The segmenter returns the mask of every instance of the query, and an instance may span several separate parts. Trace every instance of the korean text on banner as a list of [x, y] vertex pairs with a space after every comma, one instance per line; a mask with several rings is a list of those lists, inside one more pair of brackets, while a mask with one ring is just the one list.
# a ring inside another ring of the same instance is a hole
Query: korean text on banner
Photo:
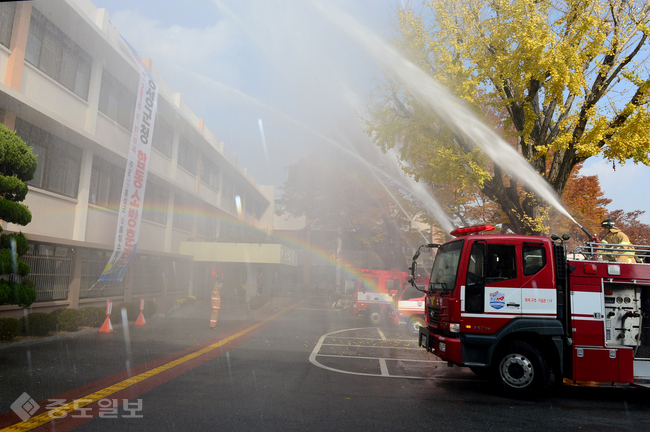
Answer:
[[149, 163], [150, 150], [157, 108], [158, 88], [153, 78], [133, 48], [124, 40], [127, 45], [132, 56], [140, 67], [140, 74], [132, 132], [119, 209], [114, 250], [99, 280], [104, 281], [121, 281], [136, 253]]

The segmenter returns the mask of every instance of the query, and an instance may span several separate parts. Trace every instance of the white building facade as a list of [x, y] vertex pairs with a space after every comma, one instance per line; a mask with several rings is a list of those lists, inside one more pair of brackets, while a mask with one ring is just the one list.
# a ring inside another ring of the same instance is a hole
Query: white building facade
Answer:
[[[78, 307], [110, 298], [127, 301], [143, 296], [168, 301], [195, 292], [208, 268], [235, 263], [222, 255], [219, 262], [192, 254], [192, 242], [213, 243], [246, 243], [244, 230], [272, 231], [274, 187], [259, 185], [206, 126], [204, 121], [184, 104], [181, 94], [174, 92], [157, 73], [150, 58], [143, 61], [158, 85], [159, 93], [137, 254], [122, 283], [95, 284], [113, 249], [119, 202], [131, 133], [139, 68], [124, 49], [117, 29], [110, 24], [107, 10], [96, 8], [89, 0], [40, 0], [28, 2], [0, 3], [0, 121], [23, 138], [38, 156], [38, 167], [25, 202], [33, 214], [32, 222], [24, 227], [3, 223], [5, 231], [22, 231], [30, 242], [30, 252], [23, 258], [31, 267], [30, 278], [36, 282], [37, 299], [32, 308]], [[15, 315], [18, 308], [0, 305], [0, 315]]]

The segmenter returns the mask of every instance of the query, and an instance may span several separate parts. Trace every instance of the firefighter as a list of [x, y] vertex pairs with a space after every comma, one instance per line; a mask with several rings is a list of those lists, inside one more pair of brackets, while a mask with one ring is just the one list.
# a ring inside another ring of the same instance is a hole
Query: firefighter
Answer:
[[[603, 237], [601, 241], [602, 244], [607, 244], [630, 245], [629, 237], [617, 228], [615, 222], [609, 218], [601, 223]], [[617, 255], [603, 254], [603, 258], [608, 261], [617, 261], [623, 263], [634, 263], [635, 261], [633, 248], [629, 246], [620, 246], [622, 255]], [[629, 252], [626, 250], [632, 250]]]
[[212, 310], [210, 320], [210, 329], [216, 329], [217, 320], [220, 308], [221, 299], [220, 298], [222, 287], [222, 282], [220, 278], [216, 276], [211, 296], [211, 302]]

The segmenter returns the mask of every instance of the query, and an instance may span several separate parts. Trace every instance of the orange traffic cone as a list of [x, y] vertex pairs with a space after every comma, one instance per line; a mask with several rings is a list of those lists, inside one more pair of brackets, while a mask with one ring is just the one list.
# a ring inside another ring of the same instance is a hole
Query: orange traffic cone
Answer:
[[106, 315], [107, 315], [105, 320], [102, 326], [99, 330], [99, 332], [104, 333], [110, 333], [115, 331], [112, 326], [111, 322], [110, 321], [110, 317], [112, 309], [112, 301], [108, 299], [107, 304]]
[[111, 322], [110, 321], [110, 317], [107, 316], [102, 326], [99, 330], [99, 332], [104, 333], [110, 333], [115, 331], [112, 326]]
[[139, 326], [143, 326], [147, 324], [145, 320], [143, 315], [144, 303], [144, 298], [141, 298], [140, 301], [140, 312], [138, 317], [134, 324], [134, 325]]

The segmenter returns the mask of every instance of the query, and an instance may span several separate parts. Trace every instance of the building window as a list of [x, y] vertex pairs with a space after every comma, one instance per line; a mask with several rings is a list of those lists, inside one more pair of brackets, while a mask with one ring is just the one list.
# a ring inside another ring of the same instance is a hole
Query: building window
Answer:
[[232, 179], [228, 176], [224, 175], [222, 191], [221, 204], [223, 209], [227, 211], [232, 213], [236, 212], [235, 208], [234, 193], [234, 188]]
[[197, 235], [202, 238], [209, 241], [215, 241], [217, 237], [217, 220], [212, 211], [208, 210], [202, 213], [202, 215], [197, 218]]
[[178, 155], [177, 164], [181, 167], [188, 171], [190, 174], [195, 175], [196, 173], [198, 153], [196, 148], [185, 138], [181, 136], [179, 140]]
[[12, 33], [15, 14], [15, 2], [6, 2], [4, 3], [0, 3], [0, 43], [7, 48], [10, 48], [11, 37]]
[[213, 162], [204, 156], [202, 160], [201, 171], [201, 180], [210, 187], [218, 191], [219, 181], [219, 167]]
[[142, 218], [150, 221], [162, 224], [166, 224], [167, 220], [168, 193], [165, 189], [158, 185], [149, 181], [147, 181], [146, 189], [142, 213]]
[[37, 157], [37, 169], [33, 179], [27, 183], [32, 186], [71, 197], [76, 198], [78, 193], [78, 186], [81, 164], [81, 156], [82, 150], [76, 146], [65, 141], [26, 122], [17, 117], [16, 122], [16, 132], [27, 144], [33, 148], [33, 152]]
[[177, 195], [174, 202], [174, 210], [173, 227], [180, 230], [188, 232], [192, 232], [193, 226], [193, 213], [191, 213], [191, 209], [186, 200]]
[[130, 91], [108, 72], [105, 69], [102, 74], [102, 78], [100, 90], [100, 95], [98, 107], [99, 111], [103, 113], [123, 127], [130, 131], [132, 127], [136, 100], [136, 95]]
[[172, 158], [172, 153], [174, 130], [170, 124], [157, 115], [154, 125], [154, 129], [152, 147], [169, 158]]
[[118, 211], [123, 186], [125, 170], [105, 161], [99, 157], [95, 156], [93, 160], [90, 183], [89, 202], [100, 206], [109, 208]]
[[87, 100], [91, 73], [92, 58], [38, 11], [32, 7], [32, 13], [25, 56], [25, 60], [85, 100]]
[[257, 200], [255, 203], [254, 214], [256, 219], [259, 220], [262, 218], [268, 206], [265, 202], [261, 200]]

